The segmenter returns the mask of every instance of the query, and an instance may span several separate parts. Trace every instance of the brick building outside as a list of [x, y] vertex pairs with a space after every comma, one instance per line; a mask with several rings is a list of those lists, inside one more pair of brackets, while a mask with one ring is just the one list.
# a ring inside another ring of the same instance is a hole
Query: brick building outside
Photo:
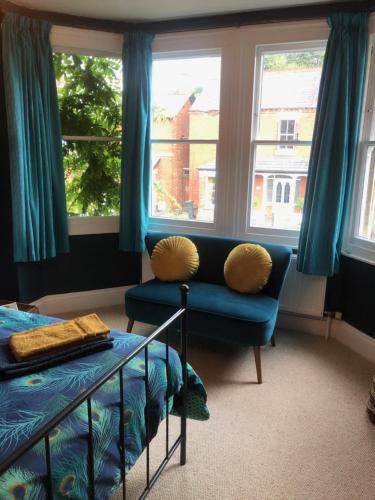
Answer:
[[[216, 144], [157, 143], [153, 145], [152, 156], [153, 182], [152, 213], [156, 216], [213, 221], [215, 198], [216, 160]], [[254, 154], [254, 168], [252, 206], [252, 226], [298, 228], [301, 221], [310, 152], [310, 145], [258, 145]], [[270, 70], [264, 71], [261, 90], [258, 139], [271, 141], [286, 140], [311, 140], [315, 116], [321, 70], [317, 68], [302, 69]], [[188, 93], [167, 94], [163, 103], [158, 102], [159, 108], [154, 108], [153, 137], [164, 139], [214, 140], [218, 138], [219, 122], [219, 85], [214, 83]]]

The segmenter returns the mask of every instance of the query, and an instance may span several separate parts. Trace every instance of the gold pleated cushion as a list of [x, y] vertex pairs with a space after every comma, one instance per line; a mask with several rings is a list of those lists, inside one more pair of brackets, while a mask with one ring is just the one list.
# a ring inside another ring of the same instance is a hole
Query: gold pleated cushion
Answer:
[[186, 237], [176, 236], [172, 236], [161, 240], [155, 245], [151, 257], [151, 267], [154, 274], [159, 280], [168, 282], [188, 280], [195, 274], [199, 266], [199, 256], [196, 247], [192, 241]]
[[224, 265], [224, 275], [227, 285], [232, 289], [239, 292], [256, 294], [265, 286], [268, 281], [272, 268], [272, 261], [270, 256], [266, 249], [261, 246], [256, 244], [245, 243], [237, 245], [229, 254]]

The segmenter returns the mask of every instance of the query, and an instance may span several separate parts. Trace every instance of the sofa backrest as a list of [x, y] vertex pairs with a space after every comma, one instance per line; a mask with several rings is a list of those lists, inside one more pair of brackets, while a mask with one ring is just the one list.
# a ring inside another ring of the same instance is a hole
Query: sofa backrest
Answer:
[[[180, 234], [194, 241], [198, 251], [200, 260], [199, 268], [193, 279], [199, 281], [218, 284], [225, 284], [224, 273], [224, 263], [230, 251], [236, 246], [241, 243], [257, 243], [264, 247], [270, 254], [272, 261], [272, 271], [267, 285], [263, 288], [261, 293], [278, 299], [290, 263], [292, 252], [290, 247], [276, 244], [272, 244], [254, 241], [241, 240], [227, 237], [186, 234]], [[171, 236], [171, 233], [157, 232], [151, 232], [146, 235], [145, 243], [150, 257], [154, 247], [159, 240]]]

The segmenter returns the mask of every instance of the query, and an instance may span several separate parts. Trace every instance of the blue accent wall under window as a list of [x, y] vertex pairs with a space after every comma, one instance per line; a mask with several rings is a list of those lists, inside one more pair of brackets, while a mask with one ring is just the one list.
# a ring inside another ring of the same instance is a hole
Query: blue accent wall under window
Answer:
[[342, 255], [340, 261], [340, 270], [338, 274], [328, 279], [325, 309], [331, 311], [341, 311], [343, 315], [343, 320], [371, 337], [375, 338], [375, 266], [369, 264], [346, 256]]
[[24, 302], [29, 302], [43, 296], [59, 293], [66, 293], [116, 287], [139, 283], [141, 274], [141, 254], [120, 252], [118, 248], [118, 234], [103, 234], [101, 235], [70, 236], [70, 253], [38, 263], [21, 263], [17, 265], [17, 274], [19, 285], [19, 301]]

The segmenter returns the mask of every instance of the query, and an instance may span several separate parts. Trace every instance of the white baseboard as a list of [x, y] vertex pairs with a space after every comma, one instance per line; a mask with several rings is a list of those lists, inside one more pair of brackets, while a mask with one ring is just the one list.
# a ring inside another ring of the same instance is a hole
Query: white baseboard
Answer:
[[327, 327], [327, 322], [326, 318], [313, 317], [309, 317], [286, 312], [287, 311], [280, 311], [278, 316], [277, 323], [277, 328], [295, 331], [298, 331], [315, 335], [324, 336], [326, 335]]
[[333, 320], [332, 323], [331, 336], [357, 353], [374, 363], [375, 363], [375, 339], [367, 335], [344, 321]]
[[124, 304], [124, 293], [129, 287], [117, 287], [115, 288], [101, 289], [70, 293], [51, 295], [43, 297], [33, 302], [39, 309], [42, 314], [51, 315], [73, 311], [85, 310], [121, 304]]
[[329, 321], [324, 318], [320, 319], [300, 316], [280, 311], [277, 322], [277, 328], [285, 329], [295, 331], [300, 331], [306, 333], [323, 336], [329, 335], [330, 338], [334, 338], [341, 343], [345, 345], [355, 352], [372, 362], [375, 363], [375, 339], [367, 335], [344, 321], [340, 321], [333, 319], [331, 322], [330, 332], [326, 332], [329, 327]]

